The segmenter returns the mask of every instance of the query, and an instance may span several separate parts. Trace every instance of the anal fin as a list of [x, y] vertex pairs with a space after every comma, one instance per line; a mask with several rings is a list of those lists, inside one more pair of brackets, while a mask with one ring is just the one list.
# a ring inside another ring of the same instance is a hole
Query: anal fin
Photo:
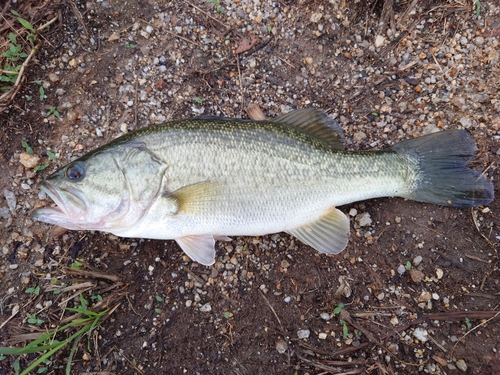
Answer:
[[176, 241], [183, 251], [193, 260], [199, 263], [204, 265], [209, 266], [215, 263], [215, 241], [213, 236], [208, 234], [203, 235], [194, 235], [177, 238]]
[[302, 242], [312, 247], [320, 252], [328, 254], [337, 254], [346, 248], [349, 238], [349, 220], [344, 213], [334, 208], [329, 210], [326, 214], [316, 221], [295, 229], [287, 231], [288, 233], [299, 239]]

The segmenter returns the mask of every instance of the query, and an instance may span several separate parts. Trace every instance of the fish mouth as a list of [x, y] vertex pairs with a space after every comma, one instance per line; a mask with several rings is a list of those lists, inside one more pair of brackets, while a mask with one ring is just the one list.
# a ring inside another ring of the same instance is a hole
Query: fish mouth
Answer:
[[79, 191], [70, 187], [62, 190], [56, 188], [49, 182], [45, 180], [39, 184], [39, 188], [47, 194], [54, 202], [56, 206], [40, 208], [33, 211], [33, 218], [36, 220], [63, 227], [69, 229], [76, 230], [81, 229], [77, 222], [82, 221], [87, 207], [83, 198]]

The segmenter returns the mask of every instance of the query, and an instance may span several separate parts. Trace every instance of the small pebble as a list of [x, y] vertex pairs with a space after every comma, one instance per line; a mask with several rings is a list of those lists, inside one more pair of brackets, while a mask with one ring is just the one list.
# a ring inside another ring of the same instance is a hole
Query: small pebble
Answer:
[[17, 200], [15, 195], [12, 191], [5, 189], [4, 192], [4, 196], [6, 200], [7, 204], [9, 208], [12, 213], [15, 211], [17, 203]]
[[211, 305], [208, 303], [205, 304], [200, 307], [200, 311], [205, 312], [210, 312], [212, 309]]
[[327, 334], [323, 332], [321, 333], [319, 333], [318, 338], [322, 340], [325, 340], [327, 338]]
[[20, 156], [20, 161], [23, 166], [27, 169], [32, 169], [38, 165], [39, 165], [40, 161], [40, 157], [39, 156], [34, 154], [30, 154], [26, 152], [23, 152]]
[[329, 313], [324, 312], [320, 314], [320, 316], [323, 320], [327, 321], [330, 320], [331, 317]]
[[464, 372], [466, 372], [468, 367], [463, 359], [459, 359], [455, 364], [457, 368]]
[[425, 276], [420, 270], [414, 269], [409, 270], [410, 276], [413, 282], [418, 283], [422, 281], [424, 278]]
[[310, 334], [310, 330], [306, 329], [304, 330], [299, 330], [297, 333], [298, 338], [301, 339], [305, 339], [309, 338]]
[[438, 280], [442, 279], [442, 278], [444, 274], [443, 270], [439, 268], [437, 268], [436, 271], [436, 275], [438, 279]]
[[430, 293], [426, 291], [422, 291], [422, 292], [418, 298], [418, 302], [425, 302], [429, 301], [432, 297], [431, 293]]
[[401, 275], [403, 275], [406, 271], [406, 267], [403, 265], [399, 265], [397, 269], [397, 273]]
[[423, 259], [422, 256], [419, 255], [415, 257], [412, 262], [415, 267], [418, 267], [421, 263]]
[[413, 336], [417, 339], [423, 343], [425, 343], [427, 340], [428, 342], [428, 331], [422, 328], [418, 327], [413, 331]]
[[349, 212], [349, 214], [351, 217], [355, 217], [357, 214], [357, 209], [353, 208], [351, 208]]
[[370, 225], [372, 222], [372, 218], [371, 220], [370, 215], [367, 211], [356, 216], [356, 220], [358, 221], [360, 227], [362, 227]]
[[288, 348], [288, 346], [286, 342], [282, 340], [278, 340], [276, 344], [276, 350], [277, 350], [279, 354], [284, 354]]

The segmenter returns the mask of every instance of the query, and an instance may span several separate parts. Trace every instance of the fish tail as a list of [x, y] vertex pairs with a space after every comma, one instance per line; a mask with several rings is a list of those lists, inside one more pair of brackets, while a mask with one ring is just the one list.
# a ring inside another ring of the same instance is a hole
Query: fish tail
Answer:
[[473, 158], [477, 150], [476, 145], [470, 133], [464, 130], [453, 130], [435, 133], [411, 140], [405, 141], [397, 144], [390, 149], [406, 159], [410, 172], [408, 177], [409, 191], [404, 197], [412, 200], [453, 207], [465, 208], [488, 204], [493, 200], [494, 196], [493, 184], [481, 172], [467, 167], [467, 162]]

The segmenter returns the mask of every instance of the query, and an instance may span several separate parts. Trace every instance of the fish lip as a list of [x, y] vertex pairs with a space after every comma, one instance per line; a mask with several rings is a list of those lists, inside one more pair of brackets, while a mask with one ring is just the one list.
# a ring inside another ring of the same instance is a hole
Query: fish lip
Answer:
[[63, 196], [51, 183], [45, 180], [40, 182], [38, 186], [40, 190], [44, 191], [54, 202], [56, 206], [40, 208], [33, 211], [33, 216], [35, 219], [57, 225], [61, 225], [64, 222], [68, 221], [73, 222], [75, 218], [81, 215], [81, 213], [85, 212], [86, 205], [80, 193], [76, 189], [70, 188], [63, 189], [64, 191], [72, 195], [84, 207], [79, 207], [72, 202], [68, 202], [68, 199]]

